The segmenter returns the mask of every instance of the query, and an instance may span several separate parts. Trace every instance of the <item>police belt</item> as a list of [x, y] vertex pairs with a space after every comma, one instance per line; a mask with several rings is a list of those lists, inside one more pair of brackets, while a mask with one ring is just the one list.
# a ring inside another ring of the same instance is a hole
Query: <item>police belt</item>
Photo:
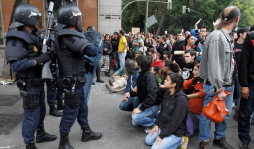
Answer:
[[64, 88], [73, 88], [73, 87], [77, 89], [84, 86], [86, 81], [86, 78], [84, 77], [79, 76], [81, 77], [64, 77], [62, 80], [62, 84]]
[[20, 81], [24, 81], [26, 87], [33, 87], [37, 86], [42, 85], [44, 84], [45, 80], [40, 78], [24, 79], [20, 78], [19, 80], [18, 78], [18, 83]]

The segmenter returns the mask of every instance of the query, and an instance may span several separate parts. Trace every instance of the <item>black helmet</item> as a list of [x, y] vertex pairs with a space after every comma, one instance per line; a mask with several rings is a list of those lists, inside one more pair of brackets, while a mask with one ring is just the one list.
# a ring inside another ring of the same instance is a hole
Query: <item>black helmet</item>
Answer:
[[11, 29], [16, 28], [21, 26], [26, 25], [37, 28], [42, 28], [42, 21], [41, 14], [38, 8], [30, 4], [20, 4], [22, 5], [18, 5], [14, 11], [14, 20], [12, 24], [11, 24], [9, 28]]
[[87, 29], [87, 31], [96, 31], [95, 27], [93, 26], [88, 26]]
[[64, 5], [58, 9], [57, 15], [58, 17], [57, 16], [58, 23], [66, 25], [66, 26], [75, 27], [83, 28], [83, 25], [82, 14], [77, 6], [72, 5], [68, 4], [66, 5]]

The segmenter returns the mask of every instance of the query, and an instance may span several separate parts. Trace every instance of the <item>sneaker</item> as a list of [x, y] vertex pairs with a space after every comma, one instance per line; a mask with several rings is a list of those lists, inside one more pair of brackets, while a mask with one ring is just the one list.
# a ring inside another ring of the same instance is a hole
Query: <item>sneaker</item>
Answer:
[[232, 109], [235, 109], [236, 107], [235, 103], [233, 101], [232, 105]]
[[245, 143], [242, 143], [241, 141], [240, 145], [240, 149], [250, 149], [249, 144]]
[[151, 130], [152, 130], [153, 126], [149, 127], [148, 127], [144, 130], [147, 135]]
[[183, 142], [178, 149], [187, 149], [189, 138], [185, 136], [182, 137], [184, 141]]
[[214, 139], [213, 144], [214, 145], [224, 149], [236, 149], [230, 145], [226, 142], [226, 138], [224, 135], [222, 138], [217, 140], [218, 139]]
[[199, 145], [200, 149], [210, 149], [209, 144], [209, 140], [205, 140], [201, 142], [200, 143]]

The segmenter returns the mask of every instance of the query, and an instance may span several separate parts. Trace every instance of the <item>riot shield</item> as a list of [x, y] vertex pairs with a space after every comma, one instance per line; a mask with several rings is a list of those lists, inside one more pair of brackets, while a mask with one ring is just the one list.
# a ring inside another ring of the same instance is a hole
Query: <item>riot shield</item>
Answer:
[[86, 39], [93, 43], [98, 45], [99, 46], [99, 50], [96, 56], [94, 57], [90, 57], [86, 55], [83, 57], [85, 57], [86, 73], [85, 72], [86, 82], [84, 88], [85, 103], [86, 102], [88, 102], [90, 93], [93, 80], [97, 65], [102, 55], [103, 51], [103, 47], [102, 36], [99, 32], [93, 31], [86, 31], [88, 32], [84, 32], [84, 34], [86, 37]]

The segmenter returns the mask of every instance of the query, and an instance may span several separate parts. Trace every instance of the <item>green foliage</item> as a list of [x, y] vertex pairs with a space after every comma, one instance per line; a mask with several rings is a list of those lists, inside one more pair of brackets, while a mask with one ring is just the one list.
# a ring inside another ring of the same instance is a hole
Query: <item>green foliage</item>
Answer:
[[[201, 18], [203, 18], [200, 24], [199, 23], [199, 28], [203, 26], [210, 26], [208, 27], [213, 28], [212, 22], [219, 18], [221, 13], [224, 8], [230, 5], [234, 5], [238, 7], [241, 11], [241, 15], [240, 19], [239, 26], [249, 26], [254, 23], [254, 4], [253, 0], [173, 0], [172, 10], [163, 11], [165, 6], [166, 8], [166, 4], [160, 3], [155, 3], [149, 2], [149, 16], [155, 15], [159, 23], [160, 22], [161, 16], [166, 13], [165, 19], [163, 25], [162, 23], [162, 28], [160, 34], [164, 34], [165, 29], [166, 30], [171, 33], [175, 33], [182, 29], [186, 30], [190, 30], [194, 28], [194, 24]], [[131, 30], [131, 27], [140, 27], [142, 32], [144, 28], [145, 8], [145, 2], [135, 2], [128, 6], [124, 12], [122, 16], [122, 26], [124, 30], [129, 31]], [[187, 6], [192, 10], [199, 12], [199, 13], [192, 11], [190, 13], [182, 14], [183, 5]], [[158, 23], [157, 23], [147, 29], [151, 32], [158, 29]], [[124, 6], [132, 0], [123, 0], [123, 6]], [[168, 1], [166, 0], [159, 0], [162, 1]]]

